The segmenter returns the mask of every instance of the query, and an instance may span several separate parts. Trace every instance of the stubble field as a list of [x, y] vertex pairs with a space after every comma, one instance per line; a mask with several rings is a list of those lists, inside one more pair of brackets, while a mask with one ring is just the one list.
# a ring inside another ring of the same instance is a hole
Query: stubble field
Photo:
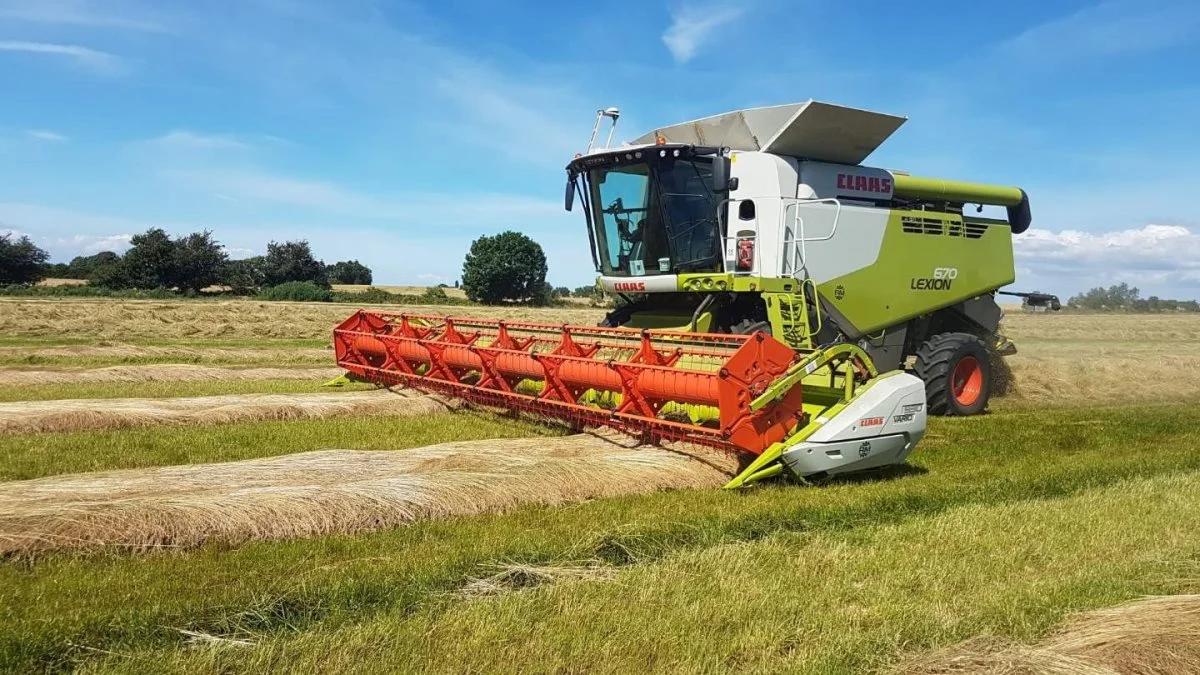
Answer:
[[[997, 672], [1007, 664], [1075, 663], [1076, 672], [1195, 672], [1200, 659], [1200, 540], [1193, 525], [1200, 520], [1200, 317], [1009, 314], [1004, 327], [1022, 351], [1009, 359], [1015, 385], [984, 417], [931, 420], [929, 435], [904, 470], [816, 487], [780, 484], [736, 493], [715, 490], [735, 468], [731, 458], [675, 448], [640, 448], [609, 434], [568, 436], [562, 428], [470, 410], [447, 401], [366, 387], [321, 388], [335, 374], [329, 331], [354, 308], [344, 305], [234, 301], [18, 300], [0, 300], [0, 606], [0, 670], [78, 670], [111, 672], [376, 671], [626, 672], [630, 671]], [[418, 311], [594, 325], [601, 309], [501, 310], [452, 306]], [[1169, 600], [1122, 605], [1148, 595], [1171, 595]]]

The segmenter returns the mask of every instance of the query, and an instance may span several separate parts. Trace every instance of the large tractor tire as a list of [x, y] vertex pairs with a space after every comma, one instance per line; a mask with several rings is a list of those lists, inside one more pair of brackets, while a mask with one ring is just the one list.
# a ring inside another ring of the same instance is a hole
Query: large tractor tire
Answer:
[[933, 415], [962, 416], [978, 414], [986, 409], [992, 391], [993, 375], [990, 356], [986, 346], [978, 337], [964, 333], [944, 333], [932, 337], [918, 349], [914, 373], [925, 382], [928, 413]]

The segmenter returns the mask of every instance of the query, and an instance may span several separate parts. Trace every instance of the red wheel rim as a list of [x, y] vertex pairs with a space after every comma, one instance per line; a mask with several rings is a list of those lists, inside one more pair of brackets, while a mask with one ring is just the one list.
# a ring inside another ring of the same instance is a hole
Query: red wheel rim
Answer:
[[982, 393], [983, 383], [983, 369], [977, 358], [971, 355], [966, 355], [957, 363], [952, 376], [951, 385], [952, 393], [957, 403], [962, 406], [968, 407], [976, 403]]

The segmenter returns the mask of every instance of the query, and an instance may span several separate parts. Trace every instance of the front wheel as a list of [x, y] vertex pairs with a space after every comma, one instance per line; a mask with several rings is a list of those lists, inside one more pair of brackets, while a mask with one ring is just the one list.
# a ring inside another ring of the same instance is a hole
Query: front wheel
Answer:
[[936, 415], [961, 416], [978, 414], [986, 408], [990, 397], [993, 380], [990, 357], [986, 346], [978, 337], [964, 333], [947, 333], [936, 335], [927, 341], [918, 349], [914, 373], [925, 382], [928, 413]]

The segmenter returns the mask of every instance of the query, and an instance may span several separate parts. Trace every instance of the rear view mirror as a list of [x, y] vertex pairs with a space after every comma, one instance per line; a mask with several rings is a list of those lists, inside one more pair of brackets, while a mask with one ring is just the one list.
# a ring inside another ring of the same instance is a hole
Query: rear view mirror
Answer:
[[728, 156], [722, 153], [715, 156], [713, 160], [712, 169], [713, 191], [719, 193], [727, 192], [730, 188], [731, 159]]
[[576, 185], [573, 178], [569, 178], [566, 184], [565, 201], [565, 210], [569, 212], [572, 211]]

